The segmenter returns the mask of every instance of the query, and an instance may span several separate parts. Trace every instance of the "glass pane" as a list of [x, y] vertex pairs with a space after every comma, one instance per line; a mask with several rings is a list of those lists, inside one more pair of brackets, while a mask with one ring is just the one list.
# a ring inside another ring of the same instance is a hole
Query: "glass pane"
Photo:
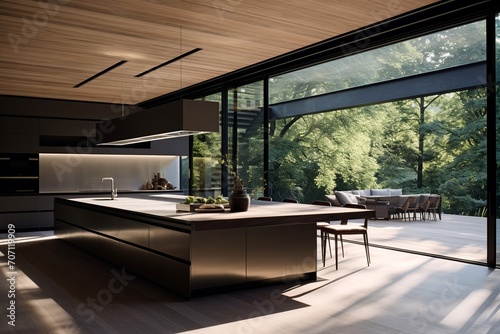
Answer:
[[281, 75], [274, 77], [270, 79], [270, 104], [327, 93], [408, 76], [429, 72], [485, 60], [485, 22], [481, 21], [462, 26], [361, 53]]
[[[264, 191], [264, 184], [263, 177], [264, 173], [263, 166], [264, 157], [263, 124], [263, 81], [254, 83], [238, 87], [232, 90], [229, 94], [229, 156], [229, 161], [233, 161], [236, 165], [236, 168], [243, 181], [248, 193], [254, 198], [262, 196]], [[232, 153], [236, 151], [236, 156], [233, 160]], [[233, 142], [236, 142], [236, 147], [231, 146]], [[228, 185], [232, 188], [232, 182]]]
[[370, 221], [370, 243], [425, 252], [476, 261], [486, 262], [486, 109], [485, 101], [486, 89], [482, 88], [398, 101], [344, 110], [340, 110], [273, 121], [270, 127], [270, 170], [271, 196], [276, 200], [293, 197], [305, 203], [325, 199], [325, 194], [331, 194], [333, 190], [379, 190], [383, 189], [401, 191], [403, 195], [418, 195], [422, 202], [431, 194], [440, 194], [442, 214], [422, 216], [417, 210], [415, 220], [405, 221], [390, 213], [405, 197], [395, 196], [396, 204], [387, 199], [380, 201], [380, 208], [386, 210], [385, 216]]
[[[193, 190], [192, 195], [204, 197], [208, 197], [210, 196], [214, 198], [222, 194], [221, 185], [221, 133], [222, 129], [219, 129], [219, 133], [210, 133], [194, 136], [193, 141], [193, 172], [194, 176], [193, 183]], [[217, 93], [204, 98], [201, 100], [217, 102], [221, 105], [221, 94]]]
[[179, 188], [183, 190], [184, 195], [189, 195], [189, 157], [187, 156], [181, 156], [181, 163], [180, 161], [181, 167], [181, 179], [180, 181], [181, 183]]

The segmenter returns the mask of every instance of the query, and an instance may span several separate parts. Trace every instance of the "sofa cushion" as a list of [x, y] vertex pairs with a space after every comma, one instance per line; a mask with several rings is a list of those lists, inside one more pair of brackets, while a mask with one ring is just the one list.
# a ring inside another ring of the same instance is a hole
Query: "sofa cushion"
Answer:
[[335, 195], [342, 205], [343, 206], [346, 204], [358, 204], [358, 200], [357, 200], [356, 196], [349, 192], [335, 191]]
[[370, 191], [372, 196], [390, 196], [390, 189], [371, 189], [371, 191]]
[[351, 190], [352, 194], [362, 197], [370, 196], [371, 194], [371, 193], [370, 189], [365, 189], [361, 190]]
[[402, 195], [402, 189], [389, 189], [389, 195], [392, 196], [398, 196]]
[[336, 196], [337, 195], [325, 195], [326, 199], [330, 202], [332, 206], [342, 206], [342, 205], [339, 200]]

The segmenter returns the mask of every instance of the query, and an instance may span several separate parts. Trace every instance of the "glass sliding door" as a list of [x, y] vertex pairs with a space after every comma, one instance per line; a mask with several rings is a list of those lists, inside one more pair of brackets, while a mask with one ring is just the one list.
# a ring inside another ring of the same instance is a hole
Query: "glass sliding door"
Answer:
[[[228, 116], [228, 162], [231, 166], [230, 172], [237, 172], [241, 177], [248, 192], [253, 199], [263, 195], [264, 191], [264, 150], [263, 127], [263, 81], [240, 86], [230, 90], [228, 93], [228, 107], [229, 111]], [[232, 183], [228, 182], [230, 192], [232, 188]]]
[[396, 218], [371, 221], [371, 243], [425, 253], [485, 263], [487, 259], [487, 102], [488, 91], [485, 86], [486, 53], [486, 21], [482, 20], [318, 65], [270, 78], [270, 148], [270, 187], [273, 198], [295, 197], [305, 204], [320, 199], [336, 190], [342, 191], [375, 189], [402, 190], [403, 195], [441, 195], [441, 214], [437, 220], [417, 219], [410, 224], [404, 224]]
[[[221, 187], [222, 174], [221, 171], [221, 128], [218, 133], [210, 133], [193, 136], [193, 144], [192, 153], [193, 157], [192, 166], [193, 171], [192, 190], [192, 195], [204, 197], [215, 197], [222, 194]], [[203, 98], [200, 100], [218, 102], [221, 107], [221, 94], [217, 93]]]

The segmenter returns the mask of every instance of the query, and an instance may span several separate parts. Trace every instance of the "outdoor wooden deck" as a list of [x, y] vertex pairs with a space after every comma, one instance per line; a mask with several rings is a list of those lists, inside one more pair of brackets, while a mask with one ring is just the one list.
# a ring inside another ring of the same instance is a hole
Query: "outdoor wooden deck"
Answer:
[[420, 220], [418, 215], [416, 221], [407, 221], [395, 219], [387, 220], [369, 220], [369, 241], [372, 246], [379, 245], [387, 247], [398, 248], [443, 256], [451, 257], [471, 261], [486, 262], [486, 241], [487, 225], [486, 218], [446, 214], [442, 214], [442, 220]]

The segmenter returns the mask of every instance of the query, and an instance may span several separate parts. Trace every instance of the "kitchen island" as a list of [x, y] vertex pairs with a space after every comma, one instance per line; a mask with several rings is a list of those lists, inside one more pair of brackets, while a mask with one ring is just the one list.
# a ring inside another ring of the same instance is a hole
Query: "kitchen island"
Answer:
[[252, 201], [248, 212], [232, 212], [204, 213], [176, 211], [176, 205], [186, 197], [178, 195], [153, 194], [139, 197], [129, 196], [112, 199], [104, 196], [88, 198], [55, 198], [54, 215], [55, 235], [70, 243], [180, 294], [188, 298], [200, 295], [298, 279], [316, 280], [317, 260], [317, 241], [316, 222], [358, 218], [373, 217], [374, 211], [337, 207], [322, 207], [304, 204]]

